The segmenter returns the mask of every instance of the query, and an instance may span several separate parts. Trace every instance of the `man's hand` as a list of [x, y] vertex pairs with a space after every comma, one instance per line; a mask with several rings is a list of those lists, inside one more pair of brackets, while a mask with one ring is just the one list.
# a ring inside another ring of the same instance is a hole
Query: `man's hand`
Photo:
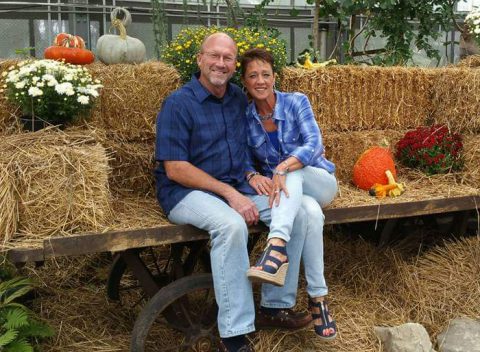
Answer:
[[228, 204], [241, 215], [249, 226], [258, 223], [259, 219], [259, 213], [257, 208], [254, 202], [247, 197], [236, 191], [234, 191], [226, 197]]

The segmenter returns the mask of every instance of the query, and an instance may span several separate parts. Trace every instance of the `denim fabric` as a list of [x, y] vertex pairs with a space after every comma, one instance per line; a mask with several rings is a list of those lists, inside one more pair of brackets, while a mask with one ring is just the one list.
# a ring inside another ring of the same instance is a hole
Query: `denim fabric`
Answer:
[[304, 166], [312, 166], [322, 168], [331, 173], [335, 172], [335, 165], [324, 157], [324, 148], [320, 131], [316, 121], [310, 104], [307, 97], [303, 94], [299, 93], [283, 93], [275, 90], [276, 97], [276, 101], [273, 118], [278, 128], [278, 136], [281, 147], [281, 154], [275, 150], [266, 133], [260, 120], [254, 103], [250, 104], [247, 109], [248, 135], [248, 144], [250, 148], [251, 157], [260, 164], [262, 174], [268, 176], [272, 176], [272, 170], [283, 160], [293, 156], [300, 160]]
[[289, 194], [289, 198], [282, 192], [280, 196], [280, 204], [277, 206], [273, 205], [272, 209], [269, 239], [274, 237], [283, 239], [287, 242], [289, 241], [294, 219], [301, 205], [302, 199], [302, 195], [306, 195], [310, 196], [314, 199], [323, 207], [329, 204], [334, 198], [337, 192], [337, 182], [335, 176], [327, 172], [325, 169], [308, 166], [287, 174], [286, 179], [286, 184]]
[[[180, 201], [171, 211], [169, 215], [169, 220], [178, 224], [191, 224], [209, 232], [211, 240], [211, 258], [215, 292], [216, 299], [219, 307], [218, 320], [218, 327], [221, 337], [229, 337], [248, 333], [254, 331], [254, 324], [255, 312], [251, 284], [247, 277], [246, 272], [250, 266], [247, 249], [248, 231], [246, 223], [238, 213], [221, 200], [205, 192], [195, 190], [191, 192]], [[323, 278], [322, 231], [323, 223], [323, 214], [318, 204], [312, 199], [316, 206], [311, 204], [310, 198], [305, 195], [292, 228], [292, 239], [287, 245], [290, 265], [286, 280], [286, 284], [281, 290], [271, 285], [263, 285], [262, 291], [263, 295], [262, 304], [266, 307], [277, 307], [288, 308], [294, 306], [296, 295], [300, 262], [306, 240], [312, 248], [304, 259], [311, 261], [305, 267], [309, 280], [310, 292], [326, 292], [325, 280]], [[249, 195], [250, 200], [254, 201], [260, 213], [261, 220], [268, 225], [271, 219], [267, 196]], [[316, 220], [306, 218], [315, 216]]]
[[[247, 105], [246, 97], [237, 86], [229, 83], [224, 99], [218, 99], [202, 86], [197, 77], [193, 76], [191, 81], [170, 95], [165, 101], [157, 118], [155, 156], [157, 161], [171, 160], [176, 161], [187, 161], [222, 182], [227, 183], [243, 193], [255, 193], [245, 180], [245, 171], [253, 169], [246, 163], [246, 129], [245, 112]], [[168, 179], [162, 163], [155, 169], [157, 197], [165, 213], [169, 212], [182, 198], [193, 190]]]

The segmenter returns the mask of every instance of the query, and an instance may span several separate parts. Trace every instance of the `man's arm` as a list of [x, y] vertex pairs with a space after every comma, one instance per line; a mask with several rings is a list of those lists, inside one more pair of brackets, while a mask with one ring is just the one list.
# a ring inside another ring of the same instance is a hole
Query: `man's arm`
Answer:
[[254, 203], [247, 197], [243, 195], [231, 186], [219, 181], [207, 173], [186, 161], [164, 161], [164, 165], [167, 176], [171, 180], [177, 182], [185, 187], [209, 191], [218, 195], [225, 199], [232, 208], [242, 215], [248, 225], [257, 224], [259, 219], [259, 213]]

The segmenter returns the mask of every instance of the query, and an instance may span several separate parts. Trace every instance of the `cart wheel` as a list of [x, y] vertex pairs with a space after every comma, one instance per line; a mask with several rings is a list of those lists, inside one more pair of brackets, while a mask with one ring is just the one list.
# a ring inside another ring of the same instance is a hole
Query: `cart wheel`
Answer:
[[[131, 346], [131, 351], [135, 352], [166, 351], [190, 351], [207, 352], [215, 349], [218, 341], [217, 328], [217, 315], [218, 309], [215, 299], [213, 288], [213, 279], [211, 274], [195, 274], [177, 280], [159, 290], [148, 302], [137, 317], [132, 333]], [[168, 320], [162, 315], [166, 310], [174, 312], [174, 320], [169, 313]]]
[[[167, 285], [176, 279], [190, 274], [195, 271], [211, 272], [209, 251], [205, 241], [199, 241], [194, 243], [172, 245], [171, 248], [165, 247], [154, 248], [150, 247], [138, 249], [138, 254], [142, 260], [151, 272], [156, 282], [162, 287]], [[114, 258], [107, 281], [107, 295], [110, 299], [124, 303], [129, 302], [129, 305], [135, 306], [146, 298], [142, 288], [129, 269], [126, 263], [122, 258], [121, 253], [117, 253]]]

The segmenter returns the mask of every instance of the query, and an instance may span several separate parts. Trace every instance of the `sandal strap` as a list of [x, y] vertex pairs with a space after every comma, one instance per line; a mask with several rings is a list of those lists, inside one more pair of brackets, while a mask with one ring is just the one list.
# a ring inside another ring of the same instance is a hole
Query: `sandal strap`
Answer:
[[[287, 256], [286, 246], [278, 246], [269, 244], [265, 249], [261, 257], [260, 257], [255, 265], [261, 267], [263, 271], [273, 274], [275, 274], [282, 264], [288, 263], [288, 256], [285, 261], [281, 261], [281, 260], [271, 255], [271, 252], [274, 251], [278, 252], [283, 255]], [[277, 267], [265, 263], [268, 261], [275, 263]]]
[[313, 301], [310, 297], [309, 302], [309, 307], [316, 307], [320, 308], [320, 313], [311, 313], [312, 317], [313, 320], [321, 318], [323, 323], [323, 324], [319, 325], [315, 325], [315, 330], [317, 330], [322, 331], [323, 329], [332, 328], [336, 331], [336, 325], [334, 320], [330, 321], [329, 321], [328, 317], [329, 315], [329, 311], [326, 304], [326, 300], [319, 302], [317, 302]]

